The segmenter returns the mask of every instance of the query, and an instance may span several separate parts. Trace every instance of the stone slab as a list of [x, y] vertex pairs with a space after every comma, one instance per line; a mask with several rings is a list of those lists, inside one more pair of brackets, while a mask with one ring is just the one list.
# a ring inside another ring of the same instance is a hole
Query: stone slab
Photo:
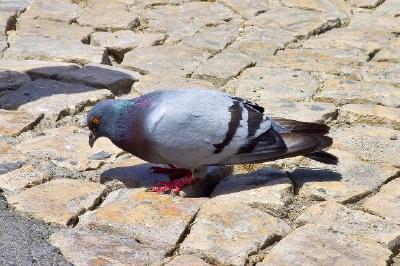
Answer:
[[386, 82], [396, 84], [400, 84], [400, 64], [385, 62], [371, 62], [367, 64], [364, 64], [362, 68], [361, 69], [361, 75], [363, 79], [363, 80], [367, 81], [376, 82]]
[[67, 0], [35, 0], [37, 1], [32, 1], [32, 3], [29, 7], [25, 13], [24, 11], [23, 17], [30, 17], [36, 19], [40, 19], [70, 23], [78, 18], [79, 14], [79, 7], [78, 5]]
[[32, 128], [40, 122], [44, 115], [40, 114], [34, 115], [26, 112], [20, 111], [14, 111], [0, 110], [0, 136], [17, 136], [22, 133]]

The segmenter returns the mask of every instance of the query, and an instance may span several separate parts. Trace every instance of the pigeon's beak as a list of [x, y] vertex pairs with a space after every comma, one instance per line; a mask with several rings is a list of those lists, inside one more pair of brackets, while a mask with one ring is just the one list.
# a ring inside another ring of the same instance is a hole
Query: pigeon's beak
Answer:
[[89, 135], [89, 143], [90, 147], [94, 147], [93, 146], [97, 138], [97, 136], [91, 131]]

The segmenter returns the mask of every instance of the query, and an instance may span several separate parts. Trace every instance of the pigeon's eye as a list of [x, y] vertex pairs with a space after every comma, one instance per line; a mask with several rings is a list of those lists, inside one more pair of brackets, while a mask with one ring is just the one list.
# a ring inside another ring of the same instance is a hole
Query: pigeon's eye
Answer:
[[94, 116], [93, 118], [92, 116], [91, 123], [96, 126], [100, 124], [100, 118], [96, 116]]

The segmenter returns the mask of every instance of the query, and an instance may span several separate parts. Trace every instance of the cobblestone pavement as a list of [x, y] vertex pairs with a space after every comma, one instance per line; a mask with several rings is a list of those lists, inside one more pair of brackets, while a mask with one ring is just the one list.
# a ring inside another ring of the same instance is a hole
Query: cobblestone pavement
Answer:
[[[210, 1], [178, 0], [0, 0], [0, 189], [9, 207], [0, 209], [0, 263], [54, 265], [72, 263], [76, 265], [281, 265], [400, 265], [400, 0], [222, 0]], [[202, 87], [221, 90], [255, 101], [264, 106], [269, 114], [298, 120], [323, 122], [331, 126], [334, 143], [331, 151], [341, 159], [337, 166], [326, 166], [304, 158], [296, 158], [257, 165], [236, 167], [210, 169], [207, 182], [198, 182], [185, 189], [183, 197], [147, 193], [144, 189], [164, 176], [148, 173], [150, 165], [119, 150], [106, 139], [100, 139], [92, 150], [87, 143], [88, 132], [85, 126], [85, 115], [93, 104], [107, 98], [132, 98], [157, 88]], [[24, 248], [18, 249], [7, 236], [11, 231]]]

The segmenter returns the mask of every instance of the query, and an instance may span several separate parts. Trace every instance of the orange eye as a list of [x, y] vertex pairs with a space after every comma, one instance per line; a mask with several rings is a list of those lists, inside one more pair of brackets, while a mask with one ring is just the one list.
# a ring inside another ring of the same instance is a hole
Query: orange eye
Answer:
[[97, 125], [100, 124], [100, 118], [96, 116], [94, 116], [93, 118], [92, 116], [91, 122], [93, 125]]

